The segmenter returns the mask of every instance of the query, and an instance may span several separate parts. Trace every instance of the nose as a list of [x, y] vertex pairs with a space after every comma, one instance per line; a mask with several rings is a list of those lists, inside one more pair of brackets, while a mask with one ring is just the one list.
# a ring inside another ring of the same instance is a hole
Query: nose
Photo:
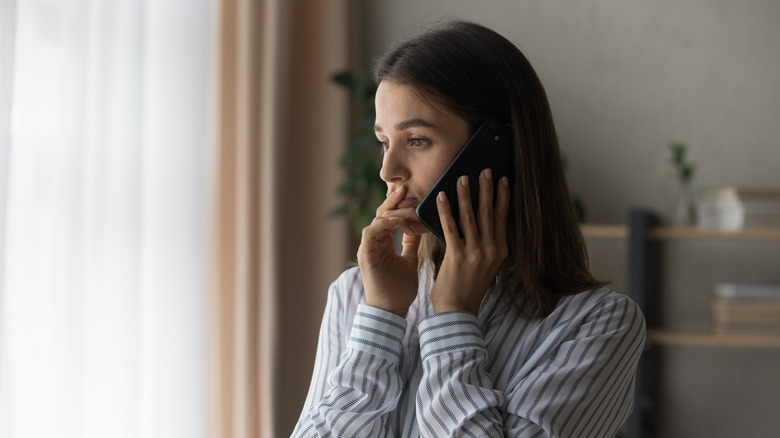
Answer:
[[382, 164], [380, 171], [380, 178], [387, 183], [401, 183], [408, 179], [410, 174], [407, 157], [403, 148], [394, 147], [391, 145], [385, 152], [383, 157]]

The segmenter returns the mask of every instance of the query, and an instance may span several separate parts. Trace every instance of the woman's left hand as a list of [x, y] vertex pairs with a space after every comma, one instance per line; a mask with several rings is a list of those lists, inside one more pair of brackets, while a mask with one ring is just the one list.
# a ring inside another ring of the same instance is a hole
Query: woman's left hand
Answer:
[[457, 188], [460, 220], [463, 237], [459, 236], [449, 203], [443, 192], [439, 193], [437, 200], [437, 206], [445, 238], [446, 248], [443, 262], [433, 288], [432, 299], [435, 313], [456, 310], [466, 310], [476, 315], [485, 295], [495, 280], [499, 268], [508, 255], [507, 234], [507, 215], [510, 195], [507, 178], [501, 178], [498, 185], [495, 206], [493, 204], [493, 184], [491, 170], [486, 168], [479, 176], [479, 198], [478, 213], [476, 218], [471, 202], [467, 176], [460, 177]]

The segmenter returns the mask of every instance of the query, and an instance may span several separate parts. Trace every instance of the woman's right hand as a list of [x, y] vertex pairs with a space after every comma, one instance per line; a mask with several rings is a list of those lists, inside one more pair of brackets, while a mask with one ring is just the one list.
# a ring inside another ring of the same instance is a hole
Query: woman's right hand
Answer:
[[[417, 270], [418, 258], [417, 254], [422, 234], [429, 231], [417, 219], [413, 208], [396, 208], [403, 199], [406, 191], [402, 186], [398, 186], [379, 207], [375, 219], [363, 230], [358, 253], [358, 263], [362, 274], [367, 305], [385, 310], [405, 317], [409, 307], [417, 296], [418, 280]], [[395, 252], [395, 246], [392, 233], [395, 229], [403, 232], [403, 249], [400, 255]]]

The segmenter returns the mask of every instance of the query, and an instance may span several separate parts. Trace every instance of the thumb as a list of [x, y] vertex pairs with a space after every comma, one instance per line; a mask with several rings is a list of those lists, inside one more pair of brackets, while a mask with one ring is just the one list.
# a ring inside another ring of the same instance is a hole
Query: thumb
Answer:
[[402, 243], [402, 251], [401, 255], [404, 257], [409, 257], [416, 261], [418, 256], [418, 249], [420, 245], [422, 235], [412, 235], [404, 233]]

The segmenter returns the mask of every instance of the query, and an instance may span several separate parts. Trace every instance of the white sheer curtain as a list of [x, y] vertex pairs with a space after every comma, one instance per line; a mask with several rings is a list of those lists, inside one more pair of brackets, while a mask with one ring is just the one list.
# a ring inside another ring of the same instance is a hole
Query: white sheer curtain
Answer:
[[0, 70], [0, 116], [11, 119], [0, 121], [0, 226], [1, 258], [0, 281], [0, 436], [7, 438], [48, 437], [199, 437], [206, 436], [206, 325], [207, 257], [214, 144], [218, 0], [21, 0], [14, 3], [2, 0], [2, 63]]

